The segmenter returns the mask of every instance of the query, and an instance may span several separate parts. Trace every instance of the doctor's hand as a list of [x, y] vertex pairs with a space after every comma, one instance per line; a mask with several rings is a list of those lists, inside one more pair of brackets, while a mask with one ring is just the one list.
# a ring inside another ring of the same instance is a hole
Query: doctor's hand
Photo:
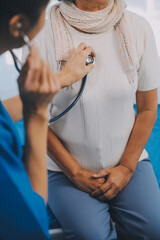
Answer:
[[86, 74], [87, 74], [94, 68], [94, 64], [90, 64], [86, 65], [86, 61], [88, 57], [90, 54], [95, 58], [96, 56], [95, 52], [92, 47], [87, 46], [85, 43], [81, 43], [78, 47], [78, 48], [71, 52], [69, 56], [66, 64], [63, 70], [60, 72], [56, 74], [60, 80], [60, 81], [62, 88], [65, 87], [69, 86], [83, 78]]
[[29, 117], [32, 115], [40, 116], [46, 118], [47, 120], [48, 116], [48, 105], [51, 101], [56, 93], [60, 90], [60, 84], [58, 80], [50, 69], [47, 64], [42, 61], [38, 54], [37, 50], [33, 45], [31, 48], [31, 52], [27, 59], [25, 64], [22, 69], [20, 75], [18, 79], [19, 90], [21, 99], [23, 103], [23, 111], [25, 115], [25, 116]]
[[97, 190], [92, 192], [91, 195], [91, 196], [96, 198], [100, 200], [105, 202], [112, 199], [117, 196], [118, 193], [122, 191], [129, 182], [133, 174], [128, 168], [122, 165], [119, 165], [113, 168], [103, 170], [92, 176], [96, 179], [104, 178], [106, 178], [106, 180], [102, 186]]
[[105, 181], [105, 178], [102, 177], [97, 179], [95, 178], [93, 178], [94, 172], [85, 170], [86, 169], [81, 168], [76, 174], [73, 178], [72, 181], [77, 187], [83, 191], [89, 193], [90, 195], [90, 193], [99, 189]]

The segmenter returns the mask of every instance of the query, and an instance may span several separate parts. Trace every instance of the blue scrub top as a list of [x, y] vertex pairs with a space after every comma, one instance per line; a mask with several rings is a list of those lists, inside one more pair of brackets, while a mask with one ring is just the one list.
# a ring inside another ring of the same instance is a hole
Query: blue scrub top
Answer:
[[1, 102], [0, 103], [0, 239], [5, 240], [44, 240], [49, 239], [48, 228], [48, 221], [46, 208], [45, 203], [42, 197], [32, 190], [31, 184], [25, 170], [22, 160], [23, 150], [21, 146], [19, 136], [15, 125]]

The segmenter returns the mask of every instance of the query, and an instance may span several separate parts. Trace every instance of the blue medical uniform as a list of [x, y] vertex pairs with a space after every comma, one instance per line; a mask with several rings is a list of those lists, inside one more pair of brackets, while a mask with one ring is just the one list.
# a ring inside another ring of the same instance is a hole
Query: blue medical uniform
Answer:
[[20, 142], [19, 136], [14, 124], [12, 120], [0, 101], [0, 239], [5, 240], [44, 240], [49, 239], [48, 228], [48, 221], [45, 203], [42, 197], [32, 190], [31, 184], [27, 175], [22, 161], [23, 151]]

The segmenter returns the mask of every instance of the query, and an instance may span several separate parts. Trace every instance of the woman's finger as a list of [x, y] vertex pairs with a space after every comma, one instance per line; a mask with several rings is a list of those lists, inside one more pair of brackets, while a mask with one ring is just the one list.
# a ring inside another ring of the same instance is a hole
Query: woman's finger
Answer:
[[[118, 192], [114, 187], [112, 188], [105, 193], [104, 193], [102, 197], [108, 200], [110, 200], [117, 196]], [[99, 197], [98, 199], [100, 199]]]
[[100, 188], [93, 192], [91, 194], [92, 197], [97, 197], [103, 194], [108, 191], [108, 190], [112, 188], [112, 184], [110, 182], [106, 181]]
[[111, 169], [106, 169], [99, 171], [99, 172], [94, 174], [92, 177], [95, 178], [102, 178], [110, 175], [111, 171]]

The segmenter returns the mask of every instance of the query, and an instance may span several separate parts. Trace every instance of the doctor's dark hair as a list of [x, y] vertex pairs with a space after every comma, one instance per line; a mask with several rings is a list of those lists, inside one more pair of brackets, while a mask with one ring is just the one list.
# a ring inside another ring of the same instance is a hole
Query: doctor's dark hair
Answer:
[[42, 8], [46, 6], [48, 4], [49, 0], [0, 0], [0, 29], [4, 24], [6, 25], [13, 16], [19, 14], [23, 14], [30, 19], [32, 25], [36, 24], [36, 23], [38, 20], [41, 13]]

